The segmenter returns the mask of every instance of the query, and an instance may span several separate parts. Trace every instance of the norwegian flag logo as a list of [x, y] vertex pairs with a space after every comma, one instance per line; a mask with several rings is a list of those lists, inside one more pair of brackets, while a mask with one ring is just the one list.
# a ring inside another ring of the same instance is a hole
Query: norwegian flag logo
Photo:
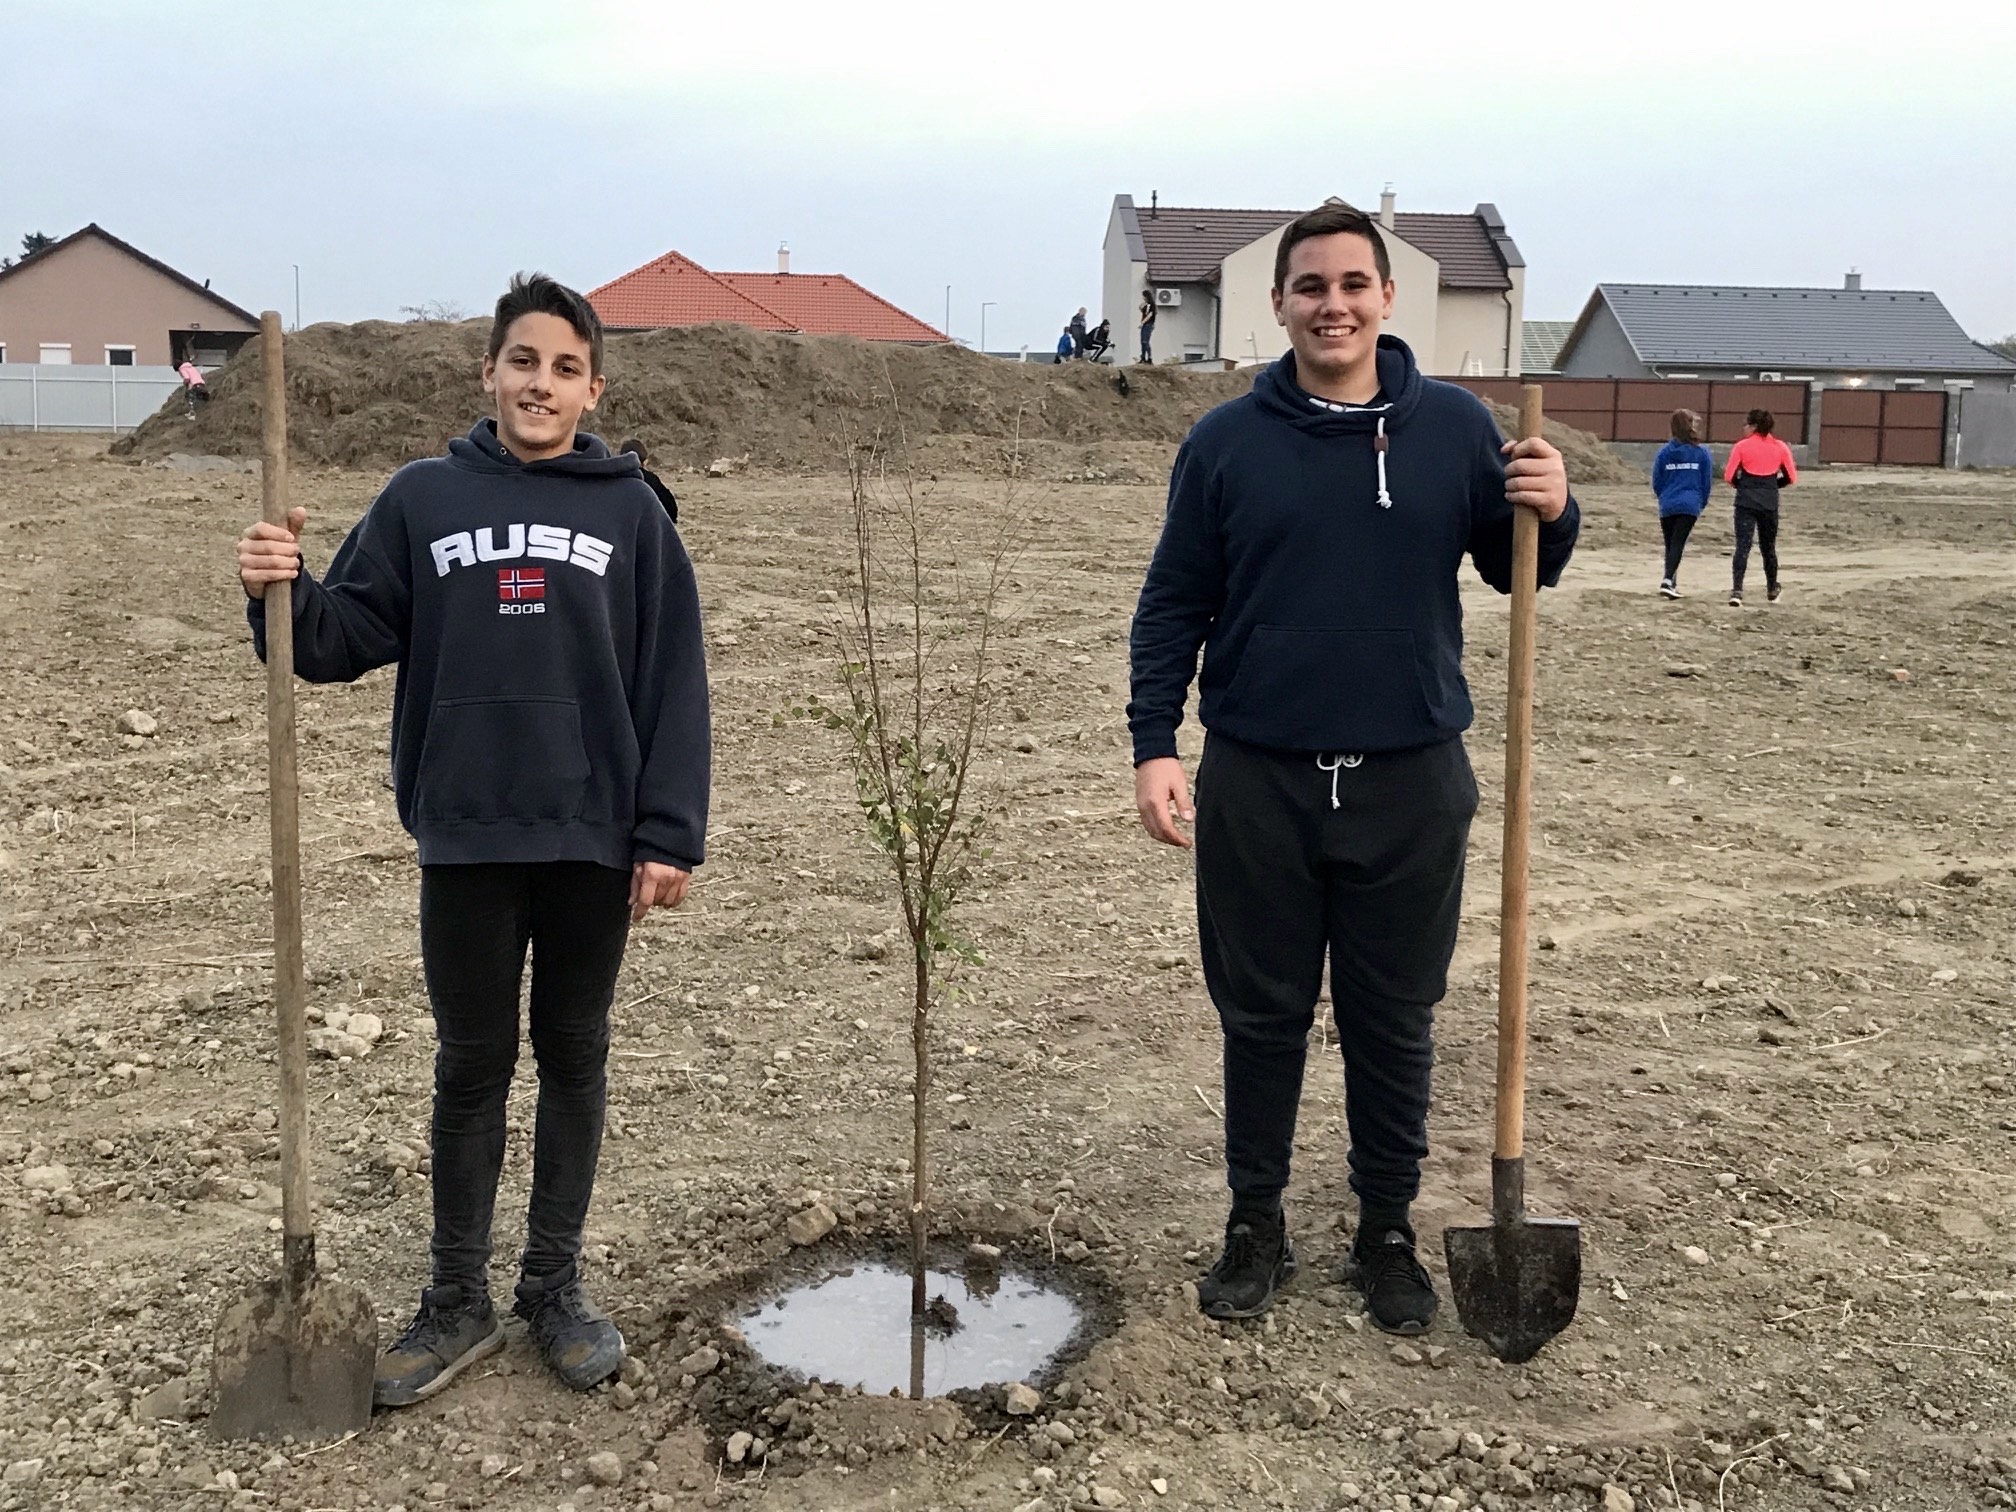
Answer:
[[498, 593], [500, 601], [543, 600], [545, 589], [544, 568], [519, 568], [498, 570]]

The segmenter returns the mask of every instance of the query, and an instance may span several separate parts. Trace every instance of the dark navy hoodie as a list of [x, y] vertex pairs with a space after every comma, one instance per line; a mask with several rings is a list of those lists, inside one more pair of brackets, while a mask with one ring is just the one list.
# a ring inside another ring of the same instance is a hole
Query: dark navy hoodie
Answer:
[[[1176, 458], [1164, 526], [1142, 590], [1131, 635], [1132, 695], [1128, 710], [1135, 762], [1174, 755], [1185, 696], [1203, 646], [1198, 715], [1205, 727], [1243, 742], [1286, 751], [1355, 753], [1413, 749], [1457, 737], [1474, 713], [1463, 673], [1459, 569], [1467, 552], [1483, 580], [1502, 593], [1511, 588], [1512, 509], [1504, 494], [1503, 439], [1484, 404], [1465, 389], [1422, 377], [1405, 343], [1382, 335], [1376, 354], [1381, 395], [1367, 406], [1338, 406], [1314, 398], [1297, 385], [1292, 351], [1259, 375], [1250, 393], [1213, 410], [1195, 425]], [[1573, 499], [1561, 517], [1540, 531], [1539, 581], [1554, 584], [1572, 551], [1580, 526]]]
[[[417, 840], [421, 864], [588, 861], [624, 870], [643, 860], [691, 869], [703, 861], [710, 778], [710, 714], [698, 597], [690, 559], [636, 460], [582, 434], [570, 455], [526, 463], [510, 456], [487, 418], [441, 457], [414, 462], [397, 472], [349, 535], [319, 582], [304, 570], [294, 583], [296, 673], [312, 682], [348, 681], [396, 661], [392, 748], [398, 815]], [[255, 647], [265, 656], [263, 602], [248, 602]]]

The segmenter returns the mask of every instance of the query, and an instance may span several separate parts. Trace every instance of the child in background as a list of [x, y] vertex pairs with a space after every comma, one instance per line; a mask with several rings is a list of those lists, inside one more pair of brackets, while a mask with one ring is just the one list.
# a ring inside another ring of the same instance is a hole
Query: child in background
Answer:
[[1671, 440], [1660, 450], [1652, 466], [1651, 481], [1658, 504], [1660, 524], [1664, 541], [1664, 564], [1659, 593], [1668, 600], [1680, 598], [1677, 576], [1688, 537], [1706, 505], [1712, 484], [1714, 462], [1710, 451], [1701, 444], [1701, 416], [1683, 408], [1671, 414]]
[[1741, 608], [1747, 563], [1754, 535], [1765, 567], [1768, 602], [1777, 602], [1781, 594], [1776, 547], [1781, 489], [1797, 483], [1797, 468], [1788, 445], [1774, 435], [1775, 417], [1767, 409], [1755, 408], [1748, 413], [1745, 436], [1733, 447], [1726, 468], [1726, 480], [1736, 487], [1734, 510], [1736, 534], [1729, 605]]
[[378, 1363], [374, 1403], [395, 1408], [425, 1400], [505, 1342], [489, 1289], [493, 1210], [506, 1146], [506, 1103], [520, 1049], [521, 983], [532, 952], [527, 1026], [539, 1076], [527, 1234], [512, 1309], [526, 1321], [534, 1349], [567, 1386], [585, 1391], [619, 1370], [625, 1353], [619, 1329], [585, 1294], [580, 1253], [604, 1129], [611, 1004], [629, 928], [654, 907], [677, 907], [703, 854], [710, 775], [709, 708], [698, 595], [688, 554], [638, 462], [578, 428], [604, 393], [602, 325], [583, 296], [542, 275], [519, 275], [498, 303], [481, 376], [496, 408], [440, 456], [402, 467], [367, 510], [319, 579], [302, 570], [299, 539], [306, 511], [292, 509], [287, 525], [252, 524], [237, 545], [254, 645], [264, 658], [266, 586], [292, 581], [295, 672], [313, 682], [349, 681], [396, 662], [392, 751], [399, 818], [418, 841], [420, 950], [437, 1032], [432, 1119], [432, 1277], [411, 1323]]

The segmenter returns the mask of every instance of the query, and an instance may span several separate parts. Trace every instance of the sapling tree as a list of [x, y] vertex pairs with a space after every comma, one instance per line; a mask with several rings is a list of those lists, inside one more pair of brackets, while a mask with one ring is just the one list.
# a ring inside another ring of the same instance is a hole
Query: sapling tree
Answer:
[[988, 805], [973, 788], [974, 763], [982, 741], [1008, 574], [1021, 533], [1013, 498], [1019, 469], [1012, 456], [999, 514], [983, 523], [978, 544], [961, 540], [961, 512], [919, 489], [892, 387], [887, 427], [848, 443], [848, 477], [853, 537], [846, 612], [839, 625], [838, 699], [809, 699], [803, 711], [844, 735], [866, 833], [889, 865], [907, 946], [913, 1069], [910, 1231], [913, 1323], [925, 1318], [930, 1190], [926, 1115], [931, 1086], [930, 1020], [951, 960], [979, 961], [976, 950], [954, 927], [954, 911], [984, 856]]

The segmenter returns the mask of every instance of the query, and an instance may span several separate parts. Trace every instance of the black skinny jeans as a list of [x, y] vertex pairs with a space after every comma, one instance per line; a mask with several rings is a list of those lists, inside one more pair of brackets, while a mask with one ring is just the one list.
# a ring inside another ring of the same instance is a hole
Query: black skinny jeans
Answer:
[[629, 874], [589, 862], [428, 866], [422, 869], [420, 912], [423, 961], [437, 1028], [432, 1162], [434, 1282], [487, 1290], [493, 1214], [505, 1147], [507, 1097], [518, 1057], [520, 988], [529, 944], [532, 961], [529, 1028], [539, 1082], [523, 1276], [534, 1279], [561, 1271], [577, 1259], [597, 1168], [605, 1115], [609, 1012], [628, 932]]
[[1205, 981], [1223, 1026], [1227, 1174], [1236, 1207], [1271, 1208], [1287, 1186], [1310, 1029], [1327, 961], [1346, 1090], [1350, 1183], [1367, 1211], [1399, 1215], [1416, 1196], [1427, 1143], [1434, 1007], [1443, 996], [1457, 935], [1468, 830], [1478, 802], [1477, 786], [1460, 739], [1413, 751], [1339, 757], [1273, 751], [1210, 735], [1198, 776], [1195, 846], [1200, 941]]
[[1659, 517], [1665, 546], [1663, 579], [1667, 582], [1677, 584], [1677, 575], [1688, 539], [1698, 517], [1688, 514], [1670, 514]]
[[1779, 563], [1776, 548], [1779, 521], [1778, 512], [1747, 509], [1740, 506], [1734, 510], [1735, 530], [1735, 544], [1732, 562], [1732, 592], [1742, 594], [1753, 535], [1765, 568], [1767, 588], [1775, 587], [1779, 580]]

